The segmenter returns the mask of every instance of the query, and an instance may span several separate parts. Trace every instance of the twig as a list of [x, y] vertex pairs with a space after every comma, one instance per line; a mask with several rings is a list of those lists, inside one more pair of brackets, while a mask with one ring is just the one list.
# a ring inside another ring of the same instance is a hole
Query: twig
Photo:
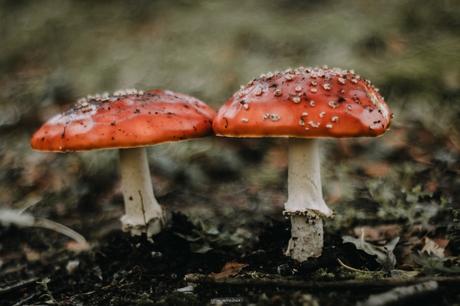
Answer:
[[305, 281], [297, 280], [275, 279], [266, 278], [262, 279], [229, 278], [229, 279], [216, 280], [206, 275], [200, 274], [189, 274], [185, 276], [184, 280], [191, 283], [212, 285], [219, 286], [233, 286], [237, 287], [241, 286], [256, 287], [277, 287], [299, 289], [306, 289], [327, 290], [331, 289], [338, 290], [344, 289], [343, 290], [359, 288], [375, 289], [382, 288], [388, 288], [413, 285], [423, 283], [429, 281], [437, 281], [439, 284], [450, 285], [460, 284], [460, 277], [426, 277], [407, 279], [396, 279], [392, 278], [371, 280], [355, 280], [333, 281]]
[[343, 267], [346, 269], [347, 269], [354, 272], [365, 273], [370, 273], [371, 271], [362, 270], [349, 266], [344, 263], [338, 258], [337, 259], [338, 263]]
[[85, 250], [90, 248], [89, 244], [85, 238], [80, 234], [68, 227], [62, 224], [43, 218], [36, 218], [34, 226], [43, 228], [53, 230], [66, 236], [72, 239], [78, 243], [82, 246], [82, 249], [86, 249]]
[[11, 306], [18, 306], [23, 305], [31, 300], [37, 296], [37, 294], [35, 293], [31, 295], [23, 299], [22, 299]]
[[[17, 273], [27, 268], [27, 265], [23, 264], [22, 265], [18, 265], [13, 267], [2, 269], [0, 272], [0, 276], [5, 279], [7, 278], [6, 276]], [[14, 259], [10, 260], [13, 261]]]
[[82, 246], [81, 249], [89, 249], [89, 245], [86, 239], [81, 235], [75, 231], [64, 225], [44, 218], [36, 218], [32, 215], [28, 213], [19, 213], [18, 211], [10, 209], [0, 209], [0, 224], [5, 226], [14, 225], [20, 227], [38, 227], [52, 230], [64, 235], [74, 240]]
[[366, 301], [357, 303], [356, 306], [382, 306], [390, 304], [407, 299], [413, 297], [427, 294], [436, 291], [438, 288], [438, 282], [434, 281], [430, 281], [421, 283], [410, 286], [398, 287], [384, 293], [371, 295]]
[[32, 279], [25, 280], [14, 284], [6, 287], [0, 288], [0, 296], [9, 293], [13, 291], [21, 288], [26, 287], [35, 283], [38, 279], [39, 278], [30, 278]]

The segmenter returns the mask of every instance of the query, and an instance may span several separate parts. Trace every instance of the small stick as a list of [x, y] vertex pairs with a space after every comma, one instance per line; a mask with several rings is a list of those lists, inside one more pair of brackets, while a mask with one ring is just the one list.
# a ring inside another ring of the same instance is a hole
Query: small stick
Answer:
[[20, 213], [16, 210], [10, 209], [0, 209], [0, 225], [7, 226], [13, 225], [24, 228], [25, 227], [38, 227], [47, 229], [55, 231], [68, 237], [74, 240], [83, 247], [80, 248], [86, 250], [91, 247], [90, 246], [86, 239], [81, 235], [75, 231], [68, 227], [62, 224], [43, 218], [37, 218], [32, 215], [28, 213]]
[[18, 306], [23, 305], [31, 300], [37, 296], [36, 292], [35, 294], [33, 294], [23, 299], [22, 299], [16, 303], [11, 306]]
[[87, 250], [91, 247], [90, 246], [86, 239], [80, 234], [79, 233], [64, 225], [45, 218], [36, 218], [35, 221], [34, 226], [56, 231], [57, 232], [70, 238], [82, 246], [82, 249]]
[[409, 286], [402, 287], [398, 287], [386, 292], [378, 294], [371, 295], [366, 301], [357, 303], [356, 306], [382, 306], [390, 304], [407, 299], [413, 297], [427, 294], [428, 293], [436, 291], [438, 288], [438, 282], [434, 281], [425, 282]]
[[337, 258], [338, 263], [343, 267], [346, 269], [347, 269], [354, 272], [365, 273], [371, 273], [371, 271], [361, 270], [347, 265], [340, 260], [342, 259]]
[[424, 277], [409, 279], [394, 279], [390, 278], [386, 279], [366, 280], [323, 281], [310, 281], [278, 279], [271, 279], [267, 278], [261, 279], [253, 279], [235, 278], [216, 280], [206, 275], [200, 274], [187, 274], [184, 279], [187, 282], [199, 284], [204, 284], [220, 286], [237, 286], [268, 287], [276, 287], [300, 289], [305, 289], [328, 290], [332, 289], [337, 290], [346, 290], [356, 288], [388, 288], [413, 285], [431, 281], [435, 281], [440, 284], [449, 285], [456, 285], [460, 284], [460, 276], [446, 277]]
[[6, 287], [0, 288], [0, 296], [9, 293], [13, 291], [30, 285], [34, 283], [39, 279], [37, 278], [30, 278], [32, 279], [25, 280]]

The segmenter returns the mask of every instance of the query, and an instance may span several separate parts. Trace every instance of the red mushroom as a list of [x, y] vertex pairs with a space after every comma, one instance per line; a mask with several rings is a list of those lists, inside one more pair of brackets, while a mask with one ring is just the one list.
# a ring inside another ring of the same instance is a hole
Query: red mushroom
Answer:
[[164, 224], [164, 214], [153, 193], [151, 179], [146, 155], [145, 146], [171, 141], [176, 141], [209, 135], [212, 131], [211, 125], [215, 112], [203, 102], [195, 98], [182, 94], [166, 90], [153, 90], [145, 92], [130, 89], [116, 92], [111, 96], [107, 94], [87, 97], [79, 100], [73, 108], [52, 118], [41, 127], [33, 136], [31, 140], [31, 145], [35, 150], [61, 152], [101, 149], [119, 149], [122, 188], [125, 204], [125, 214], [121, 219], [124, 231], [129, 231], [134, 235], [145, 233], [150, 237], [160, 231]]
[[323, 244], [323, 224], [322, 217], [330, 217], [333, 213], [323, 200], [320, 173], [320, 153], [315, 138], [332, 137], [346, 137], [377, 136], [384, 133], [389, 128], [391, 115], [389, 108], [376, 88], [353, 72], [334, 68], [302, 68], [290, 69], [283, 72], [265, 74], [251, 81], [234, 94], [219, 111], [213, 123], [213, 129], [217, 135], [229, 137], [289, 137], [288, 199], [285, 205], [285, 214], [291, 216], [291, 239], [285, 254], [300, 262], [312, 257], [317, 257], [321, 255]]

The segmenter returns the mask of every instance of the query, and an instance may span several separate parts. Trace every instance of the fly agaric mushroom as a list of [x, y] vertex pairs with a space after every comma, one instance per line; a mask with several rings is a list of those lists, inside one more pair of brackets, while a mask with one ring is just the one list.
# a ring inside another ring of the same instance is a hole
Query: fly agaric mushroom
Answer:
[[195, 98], [182, 94], [166, 90], [153, 90], [145, 92], [132, 89], [115, 92], [111, 97], [107, 94], [91, 96], [78, 100], [75, 106], [68, 111], [52, 118], [41, 127], [33, 136], [31, 140], [32, 149], [43, 151], [63, 152], [102, 149], [119, 149], [119, 158], [122, 183], [122, 189], [125, 205], [125, 215], [121, 218], [123, 230], [130, 231], [132, 235], [139, 235], [144, 232], [149, 237], [161, 231], [164, 224], [164, 214], [153, 193], [145, 146], [205, 136], [212, 133], [211, 127], [215, 112], [203, 102]]
[[285, 205], [285, 214], [291, 217], [291, 237], [285, 254], [298, 261], [302, 262], [311, 257], [320, 257], [323, 246], [323, 217], [330, 217], [333, 213], [323, 200], [320, 173], [320, 154], [316, 138], [331, 137], [346, 137], [377, 136], [384, 133], [389, 128], [391, 115], [389, 108], [376, 88], [353, 72], [325, 66], [321, 68], [307, 68], [289, 69], [283, 72], [265, 74], [251, 81], [234, 94], [218, 112], [212, 126], [216, 135], [230, 137], [289, 137], [288, 172], [288, 199]]

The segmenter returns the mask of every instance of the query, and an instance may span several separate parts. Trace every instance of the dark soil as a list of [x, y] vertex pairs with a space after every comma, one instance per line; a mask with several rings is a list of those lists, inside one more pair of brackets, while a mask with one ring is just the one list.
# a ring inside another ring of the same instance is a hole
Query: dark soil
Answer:
[[[1, 305], [25, 304], [94, 305], [203, 305], [214, 302], [219, 299], [237, 300], [239, 304], [256, 303], [260, 305], [302, 305], [306, 294], [312, 293], [322, 301], [322, 305], [352, 305], [357, 301], [365, 299], [370, 294], [386, 290], [380, 289], [339, 289], [335, 291], [317, 289], [313, 292], [279, 286], [234, 286], [217, 283], [197, 285], [188, 293], [181, 293], [179, 289], [188, 286], [183, 276], [192, 273], [207, 274], [220, 271], [226, 262], [236, 262], [248, 265], [239, 273], [244, 278], [250, 277], [249, 271], [261, 279], [280, 278], [296, 280], [336, 281], [349, 279], [337, 262], [337, 258], [354, 267], [379, 268], [374, 258], [356, 249], [350, 244], [343, 244], [339, 235], [327, 235], [323, 256], [301, 265], [290, 261], [281, 253], [289, 238], [288, 220], [270, 220], [261, 226], [257, 242], [250, 248], [243, 251], [237, 247], [222, 247], [211, 250], [203, 254], [192, 252], [189, 241], [181, 237], [199, 229], [182, 214], [173, 214], [169, 228], [158, 235], [152, 243], [141, 237], [132, 237], [118, 230], [107, 233], [91, 251], [77, 254], [65, 249], [65, 245], [60, 249], [55, 249], [57, 243], [49, 244], [50, 238], [62, 245], [65, 240], [53, 233], [38, 230], [11, 228], [1, 228], [0, 238], [2, 242], [3, 258], [14, 259], [15, 264], [6, 266], [1, 273], [1, 288], [14, 287], [10, 290], [0, 289]], [[424, 296], [424, 305], [448, 305], [460, 295], [460, 289], [443, 285], [436, 294]], [[21, 285], [17, 280], [32, 281]], [[41, 255], [34, 259], [35, 252]], [[72, 263], [79, 264], [71, 268]]]

